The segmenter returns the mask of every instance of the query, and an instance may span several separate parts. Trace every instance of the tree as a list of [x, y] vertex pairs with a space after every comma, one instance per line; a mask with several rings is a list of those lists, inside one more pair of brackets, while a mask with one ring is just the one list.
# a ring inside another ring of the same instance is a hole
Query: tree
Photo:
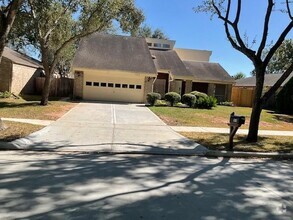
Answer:
[[66, 55], [66, 52], [70, 51], [70, 47], [74, 47], [78, 43], [80, 39], [94, 33], [103, 31], [111, 27], [114, 20], [118, 22], [123, 32], [131, 32], [136, 30], [144, 19], [142, 11], [136, 8], [133, 0], [27, 0], [21, 9], [17, 20], [19, 25], [14, 29], [15, 33], [11, 36], [17, 36], [15, 42], [22, 45], [27, 45], [29, 44], [38, 49], [41, 55], [41, 59], [46, 77], [45, 80], [41, 102], [41, 105], [47, 105], [48, 101], [52, 76], [56, 69], [62, 57]]
[[240, 79], [245, 78], [246, 78], [246, 75], [243, 73], [241, 72], [239, 72], [232, 77], [236, 80]]
[[[266, 45], [268, 45], [268, 35], [270, 27], [270, 22], [275, 3], [275, 0], [267, 0], [266, 9], [262, 30], [263, 30], [260, 42], [256, 49], [253, 49], [248, 43], [247, 35], [241, 36], [239, 26], [239, 22], [241, 18], [242, 6], [242, 0], [204, 0], [203, 3], [196, 8], [196, 12], [207, 12], [217, 16], [223, 22], [226, 35], [232, 47], [242, 53], [251, 60], [254, 66], [256, 79], [256, 86], [253, 106], [251, 116], [249, 127], [249, 132], [247, 137], [247, 141], [252, 142], [257, 142], [260, 117], [263, 106], [270, 97], [272, 96], [293, 70], [293, 62], [289, 63], [283, 71], [281, 78], [266, 92], [263, 94], [265, 74], [273, 57], [282, 44], [288, 34], [292, 30], [293, 24], [293, 19], [291, 11], [292, 3], [290, 0], [284, 0], [282, 12], [288, 13], [288, 23], [276, 40], [270, 47], [265, 50]], [[257, 42], [253, 41], [254, 45]]]
[[134, 33], [133, 36], [143, 37], [148, 38], [152, 38], [163, 39], [168, 40], [168, 38], [166, 34], [160, 29], [158, 28], [153, 31], [151, 27], [145, 24], [143, 26], [139, 27], [138, 31], [136, 32], [138, 33]]
[[10, 1], [2, 0], [0, 2], [0, 62], [1, 64], [2, 56], [3, 52], [6, 44], [7, 38], [9, 34], [13, 24], [18, 10], [22, 2], [22, 0], [14, 0]]
[[269, 62], [267, 70], [267, 74], [272, 74], [281, 73], [285, 70], [289, 68], [290, 64], [292, 64], [293, 62], [293, 41], [292, 39], [288, 39], [284, 41], [273, 56], [270, 62]]

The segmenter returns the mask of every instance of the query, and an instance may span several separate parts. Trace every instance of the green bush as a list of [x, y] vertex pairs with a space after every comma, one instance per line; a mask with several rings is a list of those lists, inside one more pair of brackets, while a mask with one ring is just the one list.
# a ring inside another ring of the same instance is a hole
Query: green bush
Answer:
[[156, 102], [156, 101], [161, 99], [161, 95], [158, 93], [157, 93], [151, 92], [153, 93], [148, 93], [147, 96], [147, 102], [152, 106], [154, 106]]
[[0, 92], [0, 98], [10, 98], [11, 97], [11, 93], [6, 91], [4, 92]]
[[164, 106], [168, 106], [168, 105], [165, 100], [158, 100], [155, 102], [155, 106], [162, 106], [160, 107]]
[[189, 107], [193, 107], [196, 101], [196, 96], [192, 94], [184, 94], [182, 97], [182, 103], [188, 105]]
[[204, 93], [196, 91], [194, 91], [189, 94], [191, 94], [195, 96], [196, 96], [197, 99], [201, 97], [201, 98], [205, 98], [209, 96], [208, 95]]
[[208, 96], [204, 98], [203, 97], [199, 97], [196, 101], [195, 106], [196, 108], [205, 109], [212, 109], [212, 108], [217, 106], [217, 100], [216, 98], [211, 96]]
[[177, 103], [180, 102], [181, 98], [181, 97], [178, 93], [174, 92], [168, 92], [170, 93], [166, 93], [164, 98], [165, 98], [166, 101], [169, 102], [172, 107]]
[[277, 95], [276, 100], [276, 105], [277, 109], [280, 113], [289, 114], [293, 114], [293, 76], [280, 91]]

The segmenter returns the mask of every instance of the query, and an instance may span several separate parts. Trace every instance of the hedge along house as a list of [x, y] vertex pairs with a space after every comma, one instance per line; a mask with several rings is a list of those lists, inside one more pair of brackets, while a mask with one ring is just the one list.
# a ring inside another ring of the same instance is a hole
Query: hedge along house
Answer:
[[29, 57], [23, 54], [17, 52], [5, 46], [2, 59], [0, 66], [0, 91], [7, 91], [17, 95], [20, 94], [35, 94], [35, 78], [39, 76], [42, 71], [42, 67], [40, 63], [36, 60]]
[[201, 91], [226, 100], [230, 100], [232, 84], [234, 83], [234, 79], [218, 64], [209, 63], [211, 52], [206, 51], [179, 49], [174, 49], [175, 41], [158, 39], [117, 36], [97, 33], [85, 38], [81, 41], [73, 62], [73, 69], [75, 77], [74, 93], [74, 97], [89, 100], [113, 101], [130, 102], [145, 102], [147, 93], [152, 92], [158, 92], [163, 96], [168, 92], [174, 91], [182, 95], [195, 90]]
[[100, 34], [96, 33], [83, 39], [80, 43], [78, 50], [73, 61], [73, 69], [75, 78], [74, 91], [74, 96], [77, 98], [81, 98], [87, 100], [115, 101], [126, 102], [135, 102], [140, 103], [145, 102], [147, 93], [151, 92], [153, 88], [153, 83], [157, 75], [157, 72], [145, 39], [141, 38]]

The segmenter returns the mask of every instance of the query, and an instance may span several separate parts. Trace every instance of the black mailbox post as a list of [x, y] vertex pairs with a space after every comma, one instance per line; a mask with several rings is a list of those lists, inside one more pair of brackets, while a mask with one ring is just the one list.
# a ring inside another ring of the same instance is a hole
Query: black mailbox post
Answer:
[[230, 123], [228, 124], [230, 127], [229, 144], [229, 150], [232, 151], [233, 149], [233, 139], [239, 127], [241, 127], [241, 125], [245, 124], [245, 117], [243, 116], [239, 116], [235, 115], [234, 111], [230, 116]]

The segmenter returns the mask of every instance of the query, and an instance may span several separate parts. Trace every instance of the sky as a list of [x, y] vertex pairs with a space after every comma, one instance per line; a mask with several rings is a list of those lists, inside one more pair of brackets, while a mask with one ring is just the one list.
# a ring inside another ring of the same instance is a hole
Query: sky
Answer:
[[[251, 61], [244, 55], [232, 48], [226, 37], [223, 24], [216, 16], [211, 20], [211, 15], [204, 13], [195, 13], [193, 8], [199, 4], [202, 0], [136, 0], [136, 5], [143, 10], [146, 18], [145, 23], [149, 25], [154, 29], [159, 28], [168, 36], [170, 40], [176, 40], [175, 48], [184, 48], [206, 50], [212, 51], [211, 62], [216, 62], [221, 64], [227, 71], [230, 75], [234, 75], [239, 72], [244, 72], [248, 77], [253, 69]], [[250, 42], [255, 39], [256, 43], [252, 49], [257, 48], [262, 36], [263, 23], [266, 10], [267, 0], [243, 0], [242, 12], [239, 26], [242, 35], [247, 35]], [[273, 13], [268, 36], [268, 42], [275, 42], [283, 29], [289, 22], [288, 15], [282, 13], [277, 9], [284, 8], [283, 0], [276, 0], [277, 4]], [[292, 30], [286, 38], [293, 38]]]

